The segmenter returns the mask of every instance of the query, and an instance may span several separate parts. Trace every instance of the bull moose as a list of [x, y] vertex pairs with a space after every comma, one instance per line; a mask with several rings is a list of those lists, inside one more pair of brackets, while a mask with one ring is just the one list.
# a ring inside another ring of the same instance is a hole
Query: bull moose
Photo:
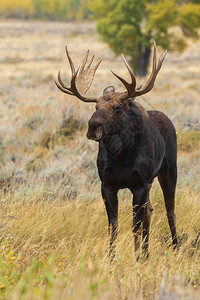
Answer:
[[135, 250], [137, 251], [140, 247], [141, 232], [143, 237], [142, 248], [144, 254], [148, 256], [148, 247], [150, 220], [153, 209], [150, 202], [149, 195], [153, 180], [157, 176], [163, 192], [168, 221], [172, 236], [173, 245], [177, 246], [177, 239], [174, 208], [175, 208], [175, 192], [177, 177], [177, 151], [176, 132], [172, 123], [164, 113], [155, 110], [151, 111], [147, 111], [135, 101], [136, 97], [146, 94], [153, 88], [156, 77], [161, 67], [167, 51], [161, 54], [157, 64], [156, 51], [156, 45], [154, 41], [153, 58], [153, 65], [151, 74], [147, 82], [144, 87], [136, 88], [136, 78], [131, 68], [123, 55], [121, 55], [131, 77], [131, 84], [124, 79], [112, 71], [113, 74], [122, 82], [126, 89], [126, 92], [115, 92], [114, 86], [110, 86], [104, 89], [103, 95], [97, 98], [87, 97], [85, 95], [93, 80], [96, 71], [101, 61], [98, 62], [95, 67], [91, 67], [94, 57], [94, 54], [88, 63], [89, 49], [80, 68], [76, 70], [66, 46], [66, 52], [72, 72], [71, 85], [69, 88], [61, 79], [60, 70], [58, 74], [58, 81], [54, 81], [60, 90], [85, 102], [92, 102], [96, 103], [96, 110], [91, 117], [88, 123], [88, 127], [87, 138], [95, 141], [99, 143], [99, 148], [97, 162], [99, 176], [101, 180], [101, 190], [108, 217], [109, 229], [109, 234], [111, 228], [110, 247], [110, 255], [114, 257], [115, 240], [117, 236], [118, 222], [118, 199], [117, 194], [120, 189], [128, 188], [133, 193], [133, 227]]

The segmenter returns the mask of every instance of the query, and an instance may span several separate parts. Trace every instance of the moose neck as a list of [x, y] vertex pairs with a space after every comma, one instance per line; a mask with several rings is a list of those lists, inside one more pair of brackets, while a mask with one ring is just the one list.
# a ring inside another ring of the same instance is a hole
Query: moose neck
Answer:
[[102, 144], [111, 156], [117, 158], [124, 155], [125, 152], [133, 147], [133, 146], [135, 139], [134, 135], [128, 132], [125, 132], [125, 130], [121, 130], [120, 132], [117, 132], [109, 135], [100, 141], [100, 147]]
[[100, 147], [104, 147], [107, 151], [110, 157], [123, 160], [127, 160], [127, 155], [133, 155], [133, 153], [136, 153], [141, 141], [145, 138], [146, 134], [146, 130], [144, 125], [148, 120], [148, 115], [144, 109], [137, 103], [131, 101], [129, 110], [127, 111], [126, 118], [124, 118], [123, 122], [120, 127], [120, 130], [113, 132], [109, 134], [100, 141]]

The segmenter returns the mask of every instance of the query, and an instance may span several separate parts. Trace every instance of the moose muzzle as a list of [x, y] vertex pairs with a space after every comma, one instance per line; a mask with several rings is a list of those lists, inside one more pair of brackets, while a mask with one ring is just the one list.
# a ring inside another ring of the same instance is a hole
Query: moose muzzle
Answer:
[[102, 129], [100, 125], [93, 125], [95, 124], [91, 125], [89, 124], [87, 135], [87, 138], [91, 140], [98, 141], [102, 138]]

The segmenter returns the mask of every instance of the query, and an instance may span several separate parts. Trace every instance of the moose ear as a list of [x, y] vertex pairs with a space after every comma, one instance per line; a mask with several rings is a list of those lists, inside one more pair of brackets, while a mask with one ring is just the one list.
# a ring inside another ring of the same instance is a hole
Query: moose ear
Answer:
[[109, 86], [105, 88], [103, 92], [103, 95], [107, 94], [105, 93], [115, 92], [115, 87], [113, 86]]

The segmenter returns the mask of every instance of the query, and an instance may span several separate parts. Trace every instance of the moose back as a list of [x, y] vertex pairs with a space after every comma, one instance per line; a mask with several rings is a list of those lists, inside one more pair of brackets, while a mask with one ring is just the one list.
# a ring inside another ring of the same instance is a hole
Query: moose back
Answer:
[[131, 78], [131, 84], [112, 71], [113, 74], [122, 82], [126, 89], [126, 92], [115, 92], [115, 88], [112, 86], [105, 88], [101, 97], [96, 98], [86, 97], [85, 95], [93, 80], [96, 71], [101, 61], [98, 62], [95, 67], [91, 67], [94, 57], [94, 55], [88, 63], [89, 49], [80, 68], [76, 71], [66, 46], [66, 52], [72, 72], [71, 85], [69, 88], [62, 80], [59, 71], [58, 76], [58, 81], [55, 82], [58, 88], [63, 92], [76, 97], [85, 102], [96, 102], [96, 110], [91, 117], [88, 123], [88, 127], [87, 138], [95, 141], [99, 143], [99, 149], [97, 161], [98, 170], [101, 181], [101, 190], [108, 217], [109, 233], [111, 228], [110, 247], [110, 256], [114, 257], [115, 240], [117, 236], [118, 222], [118, 199], [117, 194], [120, 189], [127, 188], [133, 193], [133, 228], [135, 247], [136, 252], [140, 247], [140, 241], [142, 233], [142, 249], [145, 255], [148, 255], [148, 249], [149, 231], [151, 215], [153, 210], [150, 202], [149, 195], [152, 183], [157, 176], [163, 192], [168, 221], [172, 236], [173, 245], [177, 244], [176, 226], [174, 209], [175, 207], [175, 192], [177, 177], [177, 151], [176, 134], [174, 126], [166, 115], [159, 111], [145, 111], [142, 106], [135, 102], [135, 98], [139, 96], [147, 93], [153, 88], [156, 77], [162, 65], [162, 63], [166, 55], [166, 51], [161, 54], [157, 64], [156, 55], [156, 45], [154, 41], [153, 58], [153, 65], [151, 74], [147, 82], [144, 87], [136, 88], [136, 80], [133, 71], [122, 54], [122, 56]]

